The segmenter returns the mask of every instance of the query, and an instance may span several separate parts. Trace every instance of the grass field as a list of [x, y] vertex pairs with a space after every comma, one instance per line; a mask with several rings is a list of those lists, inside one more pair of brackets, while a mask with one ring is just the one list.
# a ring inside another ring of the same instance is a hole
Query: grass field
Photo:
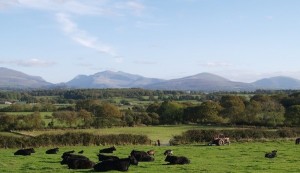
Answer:
[[109, 134], [128, 134], [147, 135], [151, 140], [155, 141], [159, 139], [160, 140], [162, 144], [168, 144], [170, 139], [175, 135], [180, 135], [182, 132], [193, 129], [224, 129], [225, 127], [206, 126], [188, 125], [170, 125], [166, 126], [156, 126], [134, 127], [116, 127], [112, 128], [96, 129], [66, 129], [62, 130], [58, 129], [54, 130], [29, 131], [21, 131], [19, 132], [26, 135], [35, 136], [47, 133], [48, 134], [60, 134], [68, 132], [85, 132], [102, 135]]
[[[299, 155], [300, 149], [300, 145], [296, 147], [293, 141], [279, 141], [277, 142], [266, 142], [262, 143], [258, 142], [246, 143], [233, 143], [229, 146], [184, 145], [180, 146], [116, 146], [117, 150], [114, 154], [120, 157], [127, 157], [132, 149], [145, 150], [154, 149], [156, 152], [154, 162], [140, 162], [138, 166], [131, 166], [128, 172], [141, 173], [171, 172], [182, 173], [197, 173], [201, 172], [214, 173], [239, 173], [243, 172], [256, 173], [280, 173], [289, 172], [300, 173], [300, 159]], [[37, 148], [35, 153], [30, 156], [14, 156], [13, 154], [17, 149], [0, 149], [0, 172], [29, 173], [50, 172], [68, 173], [69, 172], [94, 172], [91, 170], [70, 170], [64, 165], [60, 165], [61, 158], [61, 154], [65, 151], [73, 150], [77, 151], [84, 150], [84, 155], [90, 158], [92, 161], [97, 162], [97, 157], [96, 155], [100, 149], [104, 148], [104, 146], [93, 146], [89, 147], [77, 146], [71, 147], [61, 147], [58, 155], [46, 155], [45, 152], [48, 148]], [[165, 157], [163, 153], [166, 149], [170, 149], [174, 150], [174, 155], [181, 156], [186, 156], [191, 160], [191, 164], [187, 165], [167, 165], [164, 161]], [[268, 159], [264, 157], [265, 152], [273, 151], [271, 150], [278, 150], [278, 156], [273, 159]]]

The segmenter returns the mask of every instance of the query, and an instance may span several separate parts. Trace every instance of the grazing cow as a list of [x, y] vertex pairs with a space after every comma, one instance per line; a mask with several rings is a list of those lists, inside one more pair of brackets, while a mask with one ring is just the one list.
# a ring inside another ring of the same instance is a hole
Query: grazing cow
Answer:
[[169, 150], [171, 149], [167, 150], [164, 152], [165, 157], [166, 156], [169, 155], [173, 155], [173, 150]]
[[154, 156], [155, 152], [154, 150], [150, 150], [146, 152], [148, 153], [146, 154], [153, 156]]
[[82, 154], [85, 152], [82, 150], [77, 153]]
[[298, 138], [295, 140], [295, 144], [300, 144], [300, 138]]
[[116, 160], [108, 160], [97, 163], [94, 167], [94, 170], [98, 172], [103, 172], [112, 170], [123, 171], [128, 171], [128, 169], [131, 164], [134, 165], [138, 165], [138, 161], [132, 156], [130, 156], [127, 158]]
[[99, 161], [112, 160], [119, 160], [119, 157], [115, 156], [111, 156], [100, 154], [96, 155], [98, 156]]
[[50, 149], [46, 151], [46, 154], [57, 154], [57, 153], [59, 150], [59, 148], [52, 148], [54, 149]]
[[63, 160], [61, 161], [61, 165], [68, 164], [69, 160], [76, 159], [81, 159], [88, 160], [90, 159], [85, 156], [81, 155], [77, 155], [69, 153], [66, 154], [63, 154], [62, 157]]
[[132, 150], [130, 154], [131, 156], [135, 157], [137, 161], [146, 162], [150, 161], [154, 161], [154, 158], [150, 156], [147, 152], [143, 151], [140, 151]]
[[189, 164], [190, 162], [190, 161], [187, 157], [181, 156], [173, 156], [167, 155], [165, 159], [166, 162], [169, 162], [169, 164]]
[[114, 153], [112, 152], [117, 150], [116, 149], [114, 145], [113, 147], [102, 149], [98, 152], [103, 153]]
[[35, 150], [33, 148], [29, 148], [27, 149], [20, 149], [15, 152], [14, 155], [23, 155], [24, 156], [31, 155], [31, 153], [35, 153]]
[[70, 170], [71, 169], [90, 169], [94, 167], [95, 163], [89, 160], [90, 159], [74, 158], [69, 158], [67, 164]]
[[273, 158], [277, 156], [277, 152], [278, 151], [274, 150], [270, 153], [266, 153], [265, 156], [267, 158]]

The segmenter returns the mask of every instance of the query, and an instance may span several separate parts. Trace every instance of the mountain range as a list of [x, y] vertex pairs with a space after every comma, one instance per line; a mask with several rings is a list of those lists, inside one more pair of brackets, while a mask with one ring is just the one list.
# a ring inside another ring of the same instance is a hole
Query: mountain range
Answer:
[[154, 78], [149, 78], [134, 74], [131, 74], [119, 71], [118, 72], [108, 71], [99, 72], [92, 75], [78, 75], [73, 79], [64, 83], [54, 84], [46, 81], [38, 76], [31, 76], [21, 72], [3, 67], [0, 67], [0, 88], [17, 89], [39, 89], [52, 88], [62, 86], [68, 88], [140, 88], [156, 90], [186, 90], [209, 91], [253, 91], [257, 89], [268, 89], [272, 90], [279, 89], [300, 89], [300, 80], [288, 77], [282, 76], [261, 79], [251, 83], [235, 82], [217, 75], [209, 73], [201, 73], [194, 75], [176, 79], [166, 80]]

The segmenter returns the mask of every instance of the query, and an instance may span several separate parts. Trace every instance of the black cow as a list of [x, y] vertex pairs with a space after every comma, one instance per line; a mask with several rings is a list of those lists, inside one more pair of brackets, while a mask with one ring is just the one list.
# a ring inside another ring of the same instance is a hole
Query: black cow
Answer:
[[146, 162], [150, 161], [154, 161], [154, 158], [150, 156], [147, 152], [143, 151], [140, 151], [132, 150], [130, 154], [131, 156], [135, 157], [137, 161]]
[[70, 153], [65, 153], [67, 154], [63, 154], [62, 157], [63, 160], [61, 161], [61, 165], [68, 164], [69, 160], [76, 159], [81, 159], [88, 160], [90, 159], [85, 156], [81, 155], [77, 155]]
[[300, 144], [300, 138], [298, 138], [295, 140], [295, 144]]
[[85, 152], [82, 150], [77, 153], [82, 154]]
[[102, 149], [98, 152], [103, 153], [114, 153], [112, 152], [117, 150], [116, 149], [114, 145], [113, 147]]
[[57, 153], [59, 150], [59, 148], [52, 148], [54, 149], [50, 149], [46, 151], [46, 154], [57, 154]]
[[138, 161], [132, 156], [130, 156], [127, 158], [116, 160], [108, 160], [97, 163], [94, 167], [94, 170], [99, 172], [103, 172], [112, 170], [123, 171], [128, 171], [128, 169], [131, 164], [134, 165], [138, 165]]
[[265, 156], [267, 158], [273, 158], [277, 156], [277, 152], [278, 151], [274, 150], [270, 153], [266, 153]]
[[187, 157], [181, 156], [175, 156], [167, 155], [165, 159], [166, 162], [169, 162], [169, 164], [189, 164], [190, 162], [190, 161]]
[[73, 150], [69, 151], [67, 151], [63, 153], [63, 155], [66, 154], [70, 154], [76, 152]]
[[14, 155], [20, 155], [27, 156], [32, 154], [30, 153], [35, 153], [35, 150], [33, 148], [29, 148], [27, 149], [20, 149], [15, 152]]
[[111, 156], [100, 154], [96, 155], [98, 156], [99, 161], [112, 160], [119, 160], [119, 157], [115, 156]]
[[164, 152], [165, 157], [166, 156], [169, 155], [173, 155], [173, 150], [169, 150], [171, 149], [167, 150]]
[[67, 164], [70, 170], [71, 169], [90, 169], [94, 167], [95, 163], [89, 160], [90, 159], [74, 158], [69, 158], [67, 162]]

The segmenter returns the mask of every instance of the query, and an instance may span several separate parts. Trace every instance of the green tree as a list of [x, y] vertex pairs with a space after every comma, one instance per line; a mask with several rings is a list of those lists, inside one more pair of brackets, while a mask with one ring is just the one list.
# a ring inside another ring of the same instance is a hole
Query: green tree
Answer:
[[222, 96], [222, 97], [220, 101], [220, 105], [224, 108], [223, 109], [221, 112], [222, 116], [229, 119], [230, 123], [236, 124], [245, 122], [245, 106], [243, 98], [239, 96], [229, 95]]
[[295, 105], [288, 107], [285, 113], [285, 115], [286, 121], [285, 119], [286, 124], [291, 125], [300, 125], [300, 105]]

